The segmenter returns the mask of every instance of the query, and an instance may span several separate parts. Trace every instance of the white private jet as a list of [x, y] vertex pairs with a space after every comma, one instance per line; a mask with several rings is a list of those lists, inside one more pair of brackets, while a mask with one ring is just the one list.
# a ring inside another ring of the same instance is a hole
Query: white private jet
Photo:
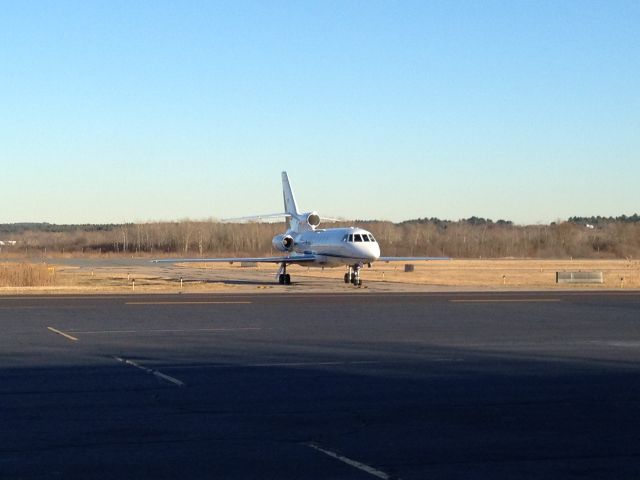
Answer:
[[321, 218], [316, 211], [300, 213], [286, 172], [282, 172], [282, 179], [285, 213], [280, 213], [232, 219], [226, 221], [241, 221], [286, 218], [288, 228], [286, 232], [273, 237], [272, 244], [275, 249], [286, 254], [282, 256], [266, 257], [175, 259], [154, 260], [154, 262], [182, 263], [191, 262], [255, 262], [280, 264], [280, 268], [276, 276], [280, 285], [291, 285], [291, 278], [287, 271], [287, 265], [295, 264], [316, 267], [348, 266], [348, 271], [344, 276], [344, 282], [361, 287], [360, 269], [364, 266], [376, 261], [403, 261], [442, 260], [449, 259], [445, 257], [381, 257], [379, 245], [372, 234], [366, 230], [356, 227], [319, 229]]

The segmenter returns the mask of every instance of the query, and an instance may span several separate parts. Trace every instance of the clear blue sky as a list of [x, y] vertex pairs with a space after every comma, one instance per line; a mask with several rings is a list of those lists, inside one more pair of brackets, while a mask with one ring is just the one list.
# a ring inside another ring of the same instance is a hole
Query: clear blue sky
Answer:
[[41, 221], [60, 223], [199, 219], [281, 211], [280, 170], [288, 170], [300, 206], [332, 217], [400, 220], [428, 216], [457, 220], [474, 215], [523, 223], [548, 222], [574, 215], [616, 215], [640, 212], [640, 1], [371, 1], [108, 1], [0, 1], [0, 170], [2, 174], [0, 222]]

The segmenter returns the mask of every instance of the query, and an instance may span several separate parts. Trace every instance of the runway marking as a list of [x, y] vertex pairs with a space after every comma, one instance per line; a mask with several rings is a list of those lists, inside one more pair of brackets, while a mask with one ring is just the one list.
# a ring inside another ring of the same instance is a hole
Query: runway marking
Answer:
[[17, 310], [24, 309], [22, 310], [29, 309], [44, 309], [59, 308], [61, 307], [41, 306], [29, 306], [17, 305], [15, 306], [0, 306], [0, 309], [5, 310]]
[[287, 367], [310, 366], [342, 366], [355, 365], [378, 364], [382, 362], [378, 361], [358, 361], [348, 362], [330, 361], [325, 362], [292, 362], [270, 363], [266, 363], [246, 364], [240, 366], [247, 367]]
[[52, 332], [62, 336], [70, 340], [74, 341], [78, 341], [78, 338], [75, 337], [64, 332], [49, 326], [48, 325], [48, 330], [52, 331]]
[[130, 302], [125, 302], [125, 305], [205, 305], [228, 304], [251, 304], [251, 301], [132, 301]]
[[449, 302], [452, 303], [554, 303], [561, 302], [563, 299], [553, 298], [548, 299], [530, 298], [524, 298], [520, 299], [450, 299]]
[[610, 346], [624, 348], [636, 348], [640, 347], [640, 341], [629, 341], [621, 340], [619, 341], [594, 341], [586, 342], [587, 344], [598, 345]]
[[180, 387], [185, 386], [185, 383], [175, 378], [165, 374], [157, 370], [152, 369], [141, 365], [131, 360], [125, 359], [120, 357], [114, 356], [113, 358], [118, 361], [132, 366], [145, 372], [153, 375], [157, 377]]
[[202, 365], [174, 365], [165, 367], [165, 369], [202, 369], [245, 368], [256, 368], [279, 367], [303, 367], [326, 366], [341, 366], [358, 365], [379, 364], [383, 362], [379, 361], [367, 361], [339, 362], [335, 361], [333, 362], [284, 362], [244, 364], [224, 364]]
[[307, 442], [309, 443], [304, 443], [304, 445], [327, 455], [344, 463], [367, 473], [375, 477], [386, 480], [391, 480], [391, 476], [373, 467], [341, 455], [335, 452], [326, 449], [313, 442]]
[[135, 333], [168, 333], [191, 332], [208, 332], [231, 331], [246, 331], [263, 330], [259, 327], [240, 327], [236, 328], [220, 328], [198, 329], [162, 329], [140, 330], [115, 330], [93, 331], [78, 331], [74, 330], [70, 333], [85, 334], [112, 334]]

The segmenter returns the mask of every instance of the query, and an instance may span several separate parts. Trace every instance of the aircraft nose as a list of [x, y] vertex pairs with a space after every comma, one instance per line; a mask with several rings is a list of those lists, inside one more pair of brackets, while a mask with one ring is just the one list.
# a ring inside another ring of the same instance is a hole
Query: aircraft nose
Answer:
[[380, 254], [380, 249], [379, 244], [374, 242], [369, 245], [369, 249], [371, 254], [373, 258], [373, 260], [377, 260], [379, 258]]
[[370, 261], [374, 261], [378, 259], [380, 255], [380, 249], [378, 244], [374, 242], [369, 243], [363, 243], [357, 245], [358, 256], [369, 259]]

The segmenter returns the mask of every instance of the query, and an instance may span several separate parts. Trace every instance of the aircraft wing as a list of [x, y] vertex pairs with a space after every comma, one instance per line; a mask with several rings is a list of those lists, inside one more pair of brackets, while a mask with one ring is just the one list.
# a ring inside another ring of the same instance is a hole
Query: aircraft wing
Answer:
[[451, 257], [386, 257], [380, 256], [377, 261], [387, 262], [400, 261], [424, 261], [445, 260], [451, 260]]
[[303, 255], [298, 255], [271, 257], [240, 257], [218, 258], [185, 258], [163, 259], [152, 260], [153, 263], [227, 263], [244, 262], [267, 263], [305, 264], [314, 262], [317, 258], [316, 255], [310, 254], [305, 254]]
[[225, 218], [220, 221], [223, 223], [248, 223], [257, 222], [259, 223], [264, 222], [268, 223], [286, 219], [291, 217], [291, 215], [287, 213], [275, 213], [271, 214], [255, 215], [249, 216], [229, 218]]

